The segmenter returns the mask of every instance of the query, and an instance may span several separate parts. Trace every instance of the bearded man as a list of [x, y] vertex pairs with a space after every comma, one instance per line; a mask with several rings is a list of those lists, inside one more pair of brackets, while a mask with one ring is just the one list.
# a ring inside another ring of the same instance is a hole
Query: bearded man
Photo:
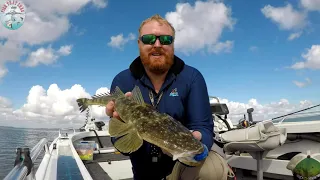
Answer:
[[[142, 22], [139, 31], [139, 36], [138, 43], [140, 55], [131, 64], [129, 68], [117, 74], [113, 80], [111, 87], [111, 93], [117, 85], [122, 91], [127, 92], [126, 95], [130, 95], [130, 92], [135, 86], [139, 86], [145, 102], [154, 106], [159, 112], [168, 114], [192, 131], [193, 136], [199, 140], [209, 149], [212, 147], [214, 134], [213, 131], [213, 120], [206, 83], [201, 73], [195, 68], [185, 64], [186, 63], [174, 54], [174, 45], [175, 29], [169, 22], [158, 15], [155, 15]], [[132, 165], [132, 169], [135, 180], [156, 180], [169, 179], [175, 180], [182, 179], [223, 180], [227, 179], [227, 165], [223, 158], [214, 151], [210, 151], [202, 165], [195, 167], [189, 167], [177, 161], [173, 161], [172, 158], [159, 148], [149, 143], [144, 141], [143, 145], [135, 152], [129, 154]], [[106, 114], [111, 117], [115, 117], [120, 119], [118, 115], [114, 110], [114, 102], [110, 102], [106, 107]], [[112, 144], [117, 140], [112, 138]]]

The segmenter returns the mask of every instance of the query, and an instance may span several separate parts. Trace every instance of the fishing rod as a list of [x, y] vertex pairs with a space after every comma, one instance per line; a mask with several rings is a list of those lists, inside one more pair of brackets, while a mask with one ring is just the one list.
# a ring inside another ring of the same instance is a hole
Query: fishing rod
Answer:
[[316, 105], [315, 105], [301, 110], [293, 112], [288, 114], [273, 118], [271, 119], [273, 120], [287, 116], [298, 113], [299, 112], [300, 112], [310, 109], [314, 108], [318, 106], [320, 106], [320, 104]]

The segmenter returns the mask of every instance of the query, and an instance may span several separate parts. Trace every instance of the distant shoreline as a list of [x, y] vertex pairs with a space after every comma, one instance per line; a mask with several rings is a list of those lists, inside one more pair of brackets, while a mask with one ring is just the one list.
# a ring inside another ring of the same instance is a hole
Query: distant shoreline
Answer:
[[41, 127], [43, 128], [39, 127], [35, 128], [27, 127], [20, 127], [6, 126], [0, 125], [0, 128], [7, 128], [22, 129], [27, 129], [42, 130], [57, 130], [57, 131], [61, 128], [47, 128]]

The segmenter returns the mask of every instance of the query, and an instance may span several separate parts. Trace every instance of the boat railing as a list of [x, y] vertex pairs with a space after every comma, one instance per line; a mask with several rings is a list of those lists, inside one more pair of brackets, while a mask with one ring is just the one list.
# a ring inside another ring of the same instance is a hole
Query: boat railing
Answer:
[[46, 138], [42, 138], [30, 151], [28, 147], [21, 148], [17, 148], [16, 151], [16, 157], [14, 165], [14, 167], [8, 174], [4, 179], [5, 180], [22, 180], [26, 178], [26, 179], [31, 180], [35, 180], [34, 167], [34, 163], [37, 159], [42, 151], [44, 149], [45, 153], [49, 153], [48, 141]]

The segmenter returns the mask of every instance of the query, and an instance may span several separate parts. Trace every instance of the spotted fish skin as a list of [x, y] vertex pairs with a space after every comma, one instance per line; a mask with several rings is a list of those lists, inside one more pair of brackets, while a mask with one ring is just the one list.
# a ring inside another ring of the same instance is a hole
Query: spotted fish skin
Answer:
[[164, 149], [175, 154], [177, 153], [190, 152], [192, 151], [197, 154], [202, 152], [203, 150], [202, 144], [196, 139], [195, 139], [190, 131], [178, 121], [177, 121], [170, 116], [164, 113], [160, 113], [151, 106], [144, 106], [137, 103], [128, 98], [121, 98], [116, 101], [116, 109], [121, 119], [127, 119], [133, 123], [139, 134], [143, 139]]
[[79, 106], [81, 111], [84, 111], [88, 105], [101, 105], [105, 106], [109, 101], [113, 100], [115, 103], [115, 109], [122, 120], [111, 118], [109, 122], [109, 132], [111, 136], [118, 138], [114, 145], [119, 151], [126, 153], [131, 153], [139, 149], [142, 145], [144, 140], [161, 148], [171, 154], [174, 160], [178, 159], [180, 161], [191, 166], [196, 166], [202, 162], [196, 162], [193, 158], [194, 156], [203, 152], [204, 148], [201, 142], [195, 138], [189, 130], [178, 121], [167, 114], [158, 112], [154, 107], [148, 104], [144, 103], [143, 98], [138, 86], [133, 89], [131, 97], [125, 97], [123, 93], [117, 86], [114, 93], [110, 95], [105, 95], [93, 97], [93, 99], [87, 99], [83, 98], [77, 100]]

